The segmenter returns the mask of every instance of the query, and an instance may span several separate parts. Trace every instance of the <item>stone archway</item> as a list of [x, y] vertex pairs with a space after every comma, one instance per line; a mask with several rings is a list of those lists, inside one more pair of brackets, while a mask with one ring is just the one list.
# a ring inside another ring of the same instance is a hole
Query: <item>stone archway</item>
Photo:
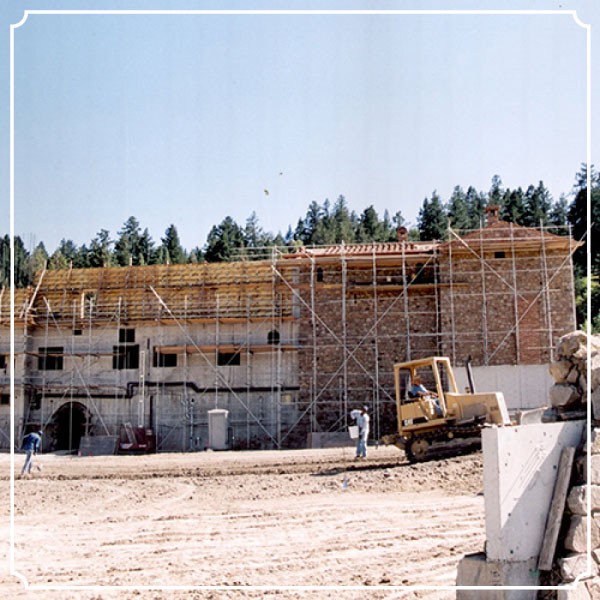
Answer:
[[86, 433], [86, 426], [89, 422], [90, 414], [86, 406], [79, 402], [70, 401], [65, 403], [57, 409], [52, 418], [51, 422], [54, 432], [54, 450], [62, 450], [75, 451], [79, 449], [81, 437]]

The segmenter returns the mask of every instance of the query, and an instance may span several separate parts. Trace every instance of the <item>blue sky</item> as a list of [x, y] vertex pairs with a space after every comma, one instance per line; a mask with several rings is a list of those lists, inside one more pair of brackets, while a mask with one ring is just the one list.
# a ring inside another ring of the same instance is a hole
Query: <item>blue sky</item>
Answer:
[[[32, 15], [15, 33], [15, 230], [29, 247], [42, 240], [51, 252], [63, 237], [86, 245], [101, 228], [115, 236], [128, 216], [135, 215], [157, 243], [169, 224], [175, 224], [186, 249], [204, 245], [210, 227], [229, 215], [242, 225], [253, 210], [264, 228], [273, 232], [293, 227], [312, 201], [335, 200], [341, 193], [358, 213], [372, 203], [379, 213], [400, 211], [414, 225], [423, 199], [435, 190], [446, 200], [456, 184], [488, 191], [493, 174], [499, 174], [507, 187], [527, 186], [543, 180], [555, 198], [570, 191], [575, 175], [586, 156], [585, 32], [570, 16], [332, 15], [302, 15]], [[16, 1], [3, 11], [3, 48], [8, 48], [8, 24], [20, 20], [23, 8], [252, 9], [251, 3], [65, 2], [28, 3]], [[345, 8], [492, 9], [490, 2], [420, 3], [348, 3]], [[599, 22], [591, 2], [560, 2], [563, 9], [576, 8], [585, 22]], [[501, 9], [558, 9], [558, 2], [501, 2]], [[341, 8], [338, 3], [279, 3], [259, 8]], [[8, 56], [2, 55], [2, 99], [8, 99]], [[4, 183], [8, 178], [8, 153], [3, 147], [0, 171]], [[3, 112], [2, 133], [8, 132], [7, 114]]]

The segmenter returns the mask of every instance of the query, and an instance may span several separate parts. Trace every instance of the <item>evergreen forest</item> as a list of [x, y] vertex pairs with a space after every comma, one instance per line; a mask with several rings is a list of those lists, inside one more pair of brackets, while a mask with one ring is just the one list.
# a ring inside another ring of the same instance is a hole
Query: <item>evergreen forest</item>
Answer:
[[[300, 246], [396, 241], [398, 228], [406, 227], [408, 239], [415, 241], [442, 240], [449, 238], [450, 229], [459, 232], [480, 228], [484, 221], [485, 207], [498, 204], [502, 220], [530, 227], [550, 227], [553, 234], [566, 235], [570, 232], [573, 238], [586, 242], [573, 256], [576, 284], [578, 323], [585, 328], [588, 282], [591, 292], [592, 329], [600, 332], [600, 256], [598, 252], [598, 236], [600, 224], [600, 175], [590, 166], [591, 194], [590, 256], [591, 268], [588, 281], [587, 266], [587, 165], [583, 164], [575, 177], [573, 189], [554, 200], [542, 181], [524, 188], [510, 189], [503, 187], [500, 176], [495, 175], [487, 192], [478, 191], [472, 186], [465, 188], [457, 185], [445, 201], [435, 191], [422, 202], [415, 225], [407, 223], [399, 210], [391, 215], [387, 210], [380, 216], [371, 204], [359, 214], [349, 209], [346, 199], [342, 194], [332, 204], [327, 198], [322, 204], [311, 202], [304, 217], [299, 218], [294, 228], [290, 225], [285, 234], [267, 232], [260, 225], [256, 213], [252, 213], [242, 225], [229, 216], [211, 228], [204, 244], [190, 249], [182, 247], [175, 224], [170, 224], [157, 243], [136, 217], [129, 217], [114, 237], [108, 229], [101, 229], [89, 243], [78, 246], [72, 240], [62, 239], [57, 248], [48, 250], [42, 240], [34, 249], [27, 249], [19, 235], [14, 238], [15, 285], [22, 288], [31, 285], [37, 272], [43, 269], [85, 268], [118, 266], [254, 260], [268, 258], [275, 247], [284, 252], [292, 251]], [[0, 287], [8, 287], [10, 280], [10, 238], [7, 234], [0, 238]]]

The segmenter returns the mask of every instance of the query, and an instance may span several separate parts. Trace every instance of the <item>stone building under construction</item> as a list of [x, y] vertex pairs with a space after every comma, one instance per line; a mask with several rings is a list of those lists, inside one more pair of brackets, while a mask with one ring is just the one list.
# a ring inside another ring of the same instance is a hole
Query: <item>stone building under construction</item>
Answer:
[[470, 355], [477, 377], [504, 393], [510, 409], [525, 408], [546, 374], [558, 338], [575, 328], [574, 286], [571, 256], [577, 245], [570, 237], [498, 221], [492, 214], [486, 227], [439, 242], [411, 242], [404, 238], [392, 243], [301, 248], [292, 253], [273, 250], [268, 259], [256, 261], [41, 271], [33, 287], [14, 291], [14, 370], [10, 360], [10, 290], [0, 291], [0, 448], [9, 448], [10, 412], [13, 407], [16, 439], [33, 426], [44, 426], [46, 450], [77, 450], [82, 436], [118, 435], [126, 424], [154, 431], [157, 451], [190, 451], [208, 448], [210, 415], [225, 414], [227, 435], [221, 447], [230, 449], [307, 447], [313, 433], [345, 431], [351, 410], [362, 403], [371, 406], [373, 439], [395, 429], [393, 363], [431, 355], [447, 355], [458, 368]]

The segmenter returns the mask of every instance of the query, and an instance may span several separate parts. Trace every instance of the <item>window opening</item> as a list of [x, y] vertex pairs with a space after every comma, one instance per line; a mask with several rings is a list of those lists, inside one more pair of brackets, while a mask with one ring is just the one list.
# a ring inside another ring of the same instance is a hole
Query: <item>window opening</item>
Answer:
[[153, 367], [177, 367], [177, 354], [164, 354], [159, 351], [155, 348], [153, 355]]
[[119, 329], [119, 343], [123, 344], [124, 343], [135, 343], [135, 329]]
[[273, 330], [268, 333], [267, 339], [267, 343], [275, 345], [280, 343], [280, 334], [277, 330]]
[[121, 370], [126, 369], [139, 369], [139, 345], [118, 345], [113, 347], [113, 369]]
[[239, 366], [241, 363], [241, 356], [239, 352], [231, 353], [233, 352], [218, 352], [217, 359], [217, 366]]
[[63, 347], [39, 347], [38, 366], [38, 370], [63, 370], [63, 354], [64, 350]]

